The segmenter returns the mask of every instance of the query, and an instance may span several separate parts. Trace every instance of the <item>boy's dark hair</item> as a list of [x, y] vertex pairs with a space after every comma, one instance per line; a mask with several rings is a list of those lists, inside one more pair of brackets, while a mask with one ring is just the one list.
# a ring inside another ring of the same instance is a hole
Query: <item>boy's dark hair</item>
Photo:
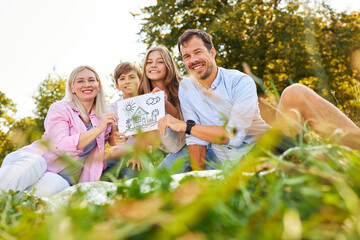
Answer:
[[114, 71], [114, 78], [116, 85], [118, 80], [122, 74], [125, 74], [131, 71], [135, 71], [140, 80], [141, 80], [143, 74], [141, 68], [135, 63], [128, 62], [125, 62], [118, 64]]
[[212, 37], [207, 33], [201, 30], [197, 29], [188, 29], [179, 37], [178, 42], [178, 49], [181, 55], [180, 46], [181, 46], [195, 36], [196, 37], [201, 38], [205, 46], [208, 49], [209, 53], [212, 47], [213, 49]]

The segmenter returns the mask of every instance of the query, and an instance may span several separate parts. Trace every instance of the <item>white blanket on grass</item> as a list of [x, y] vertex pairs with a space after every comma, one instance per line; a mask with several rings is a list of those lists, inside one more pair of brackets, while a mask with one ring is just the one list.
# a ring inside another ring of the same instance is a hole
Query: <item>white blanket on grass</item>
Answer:
[[[68, 188], [61, 192], [53, 196], [49, 197], [40, 197], [49, 204], [49, 210], [51, 211], [56, 210], [59, 206], [64, 206], [68, 203], [72, 196], [78, 192], [81, 192], [80, 196], [76, 197], [81, 197], [81, 201], [85, 202], [99, 205], [108, 204], [112, 204], [114, 200], [114, 197], [108, 197], [111, 196], [115, 196], [117, 189], [116, 184], [111, 182], [98, 181], [94, 182], [80, 183]], [[203, 171], [194, 171], [185, 173], [175, 174], [171, 176], [172, 180], [170, 184], [171, 189], [175, 189], [180, 185], [180, 181], [185, 177], [189, 176], [200, 177], [204, 177], [210, 179], [215, 179], [222, 180], [224, 177], [222, 170], [207, 170]], [[141, 183], [140, 191], [144, 193], [151, 191], [151, 186], [157, 185], [155, 184], [160, 182], [152, 177], [146, 177]], [[275, 171], [275, 169], [271, 169], [271, 170], [260, 172], [259, 175], [262, 176]], [[125, 181], [124, 184], [129, 187], [136, 178]], [[242, 174], [246, 176], [251, 176], [256, 173], [252, 173], [244, 172]]]
[[[68, 188], [61, 192], [53, 196], [49, 197], [41, 197], [44, 201], [48, 203], [50, 211], [57, 209], [58, 207], [66, 205], [74, 194], [81, 191], [80, 198], [86, 202], [101, 205], [106, 204], [110, 204], [114, 201], [114, 197], [108, 197], [116, 195], [117, 187], [115, 183], [100, 181], [94, 182], [80, 183]], [[179, 186], [179, 182], [186, 176], [205, 177], [211, 179], [223, 179], [223, 175], [221, 170], [207, 170], [205, 171], [194, 171], [185, 173], [175, 174], [171, 176], [172, 178], [170, 185], [171, 188], [174, 189]], [[159, 181], [155, 179], [148, 176], [141, 184], [141, 192], [145, 193], [151, 191], [151, 186], [155, 183]], [[130, 179], [124, 182], [128, 187], [136, 179]]]

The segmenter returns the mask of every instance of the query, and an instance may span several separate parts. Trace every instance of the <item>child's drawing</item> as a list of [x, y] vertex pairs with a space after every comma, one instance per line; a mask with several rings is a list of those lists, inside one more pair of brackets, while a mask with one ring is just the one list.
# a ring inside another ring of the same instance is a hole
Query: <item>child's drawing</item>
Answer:
[[118, 102], [118, 106], [119, 112], [118, 111], [119, 120], [118, 124], [119, 132], [123, 132], [127, 136], [131, 135], [136, 134], [139, 128], [144, 132], [145, 132], [157, 129], [158, 120], [165, 115], [164, 92], [162, 91], [154, 94], [150, 93], [122, 100]]

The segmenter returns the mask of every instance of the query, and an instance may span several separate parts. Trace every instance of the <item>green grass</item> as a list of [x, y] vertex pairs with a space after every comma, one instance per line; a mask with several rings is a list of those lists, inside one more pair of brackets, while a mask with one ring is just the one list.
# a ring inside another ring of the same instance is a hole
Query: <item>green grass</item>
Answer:
[[[280, 156], [260, 153], [255, 150], [229, 168], [224, 168], [224, 180], [212, 180], [204, 178], [190, 177], [182, 180], [180, 186], [172, 191], [170, 187], [170, 173], [165, 171], [155, 171], [148, 173], [158, 181], [148, 193], [141, 192], [140, 187], [146, 176], [142, 175], [129, 186], [118, 182], [117, 194], [110, 197], [116, 200], [113, 204], [100, 206], [84, 202], [80, 193], [74, 195], [67, 205], [58, 209], [54, 212], [49, 211], [47, 204], [30, 193], [23, 195], [11, 192], [0, 196], [0, 238], [7, 239], [162, 239], [172, 239], [184, 237], [183, 239], [343, 239], [358, 239], [360, 235], [360, 198], [360, 158], [359, 153], [344, 147], [328, 144], [313, 140], [310, 144], [302, 144]], [[269, 164], [276, 170], [266, 175], [243, 176], [242, 171], [254, 171], [255, 165], [265, 162]]]

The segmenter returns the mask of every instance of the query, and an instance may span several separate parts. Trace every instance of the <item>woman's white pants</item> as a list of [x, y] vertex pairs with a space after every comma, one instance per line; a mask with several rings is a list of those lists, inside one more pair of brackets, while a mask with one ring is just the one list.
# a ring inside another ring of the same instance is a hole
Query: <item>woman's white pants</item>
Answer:
[[35, 194], [39, 196], [50, 196], [62, 191], [70, 186], [67, 181], [56, 173], [46, 172], [47, 166], [46, 160], [40, 155], [33, 153], [22, 151], [16, 151], [7, 155], [4, 159], [0, 169], [0, 189], [7, 192], [11, 189], [15, 191], [23, 191], [25, 190], [30, 191], [34, 188], [36, 188]]

